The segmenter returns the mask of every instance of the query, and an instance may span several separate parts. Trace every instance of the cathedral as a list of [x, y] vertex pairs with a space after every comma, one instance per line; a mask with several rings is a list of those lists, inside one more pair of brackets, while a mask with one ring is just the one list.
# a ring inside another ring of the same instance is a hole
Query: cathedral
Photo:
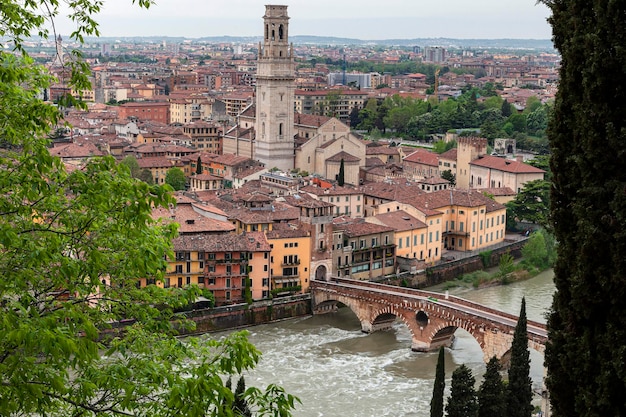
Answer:
[[332, 180], [336, 179], [342, 164], [344, 167], [344, 177], [347, 184], [358, 185], [360, 167], [365, 166], [366, 154], [365, 143], [352, 134], [349, 127], [336, 118], [296, 113], [294, 104], [295, 82], [295, 67], [293, 47], [288, 40], [289, 18], [286, 5], [266, 5], [263, 32], [263, 41], [259, 43], [256, 85], [255, 102], [238, 115], [236, 125], [224, 133], [224, 153], [231, 153], [252, 158], [261, 162], [269, 169], [276, 168], [287, 173], [296, 169]]

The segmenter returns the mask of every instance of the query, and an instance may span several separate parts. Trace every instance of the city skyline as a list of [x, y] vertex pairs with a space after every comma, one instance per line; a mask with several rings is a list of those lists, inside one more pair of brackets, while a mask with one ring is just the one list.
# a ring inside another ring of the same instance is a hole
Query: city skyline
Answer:
[[[280, 1], [275, 3], [287, 5], [290, 18], [290, 36], [319, 36], [349, 38], [366, 40], [432, 38], [483, 39], [551, 39], [551, 28], [547, 21], [550, 12], [547, 7], [532, 0], [515, 1], [483, 0], [472, 2], [465, 0], [444, 0], [437, 2], [397, 0], [386, 0], [384, 9], [380, 9], [380, 3], [369, 0], [336, 2], [321, 0], [314, 2], [302, 0], [294, 0], [289, 2]], [[274, 3], [249, 0], [214, 0], [207, 2], [200, 0], [158, 1], [147, 10], [131, 4], [131, 0], [105, 0], [100, 14], [96, 16], [102, 37], [156, 36], [196, 38], [216, 36], [260, 36], [266, 3]], [[56, 31], [68, 36], [74, 26], [66, 20], [56, 19]]]

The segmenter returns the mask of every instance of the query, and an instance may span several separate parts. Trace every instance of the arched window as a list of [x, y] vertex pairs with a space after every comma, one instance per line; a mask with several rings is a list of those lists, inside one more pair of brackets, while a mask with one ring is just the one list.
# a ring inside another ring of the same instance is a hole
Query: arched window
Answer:
[[267, 41], [269, 34], [269, 25], [266, 24], [265, 27], [265, 38]]
[[281, 25], [283, 24], [279, 25], [279, 40], [283, 40], [283, 36], [284, 34], [283, 29], [283, 25]]
[[279, 135], [282, 136], [283, 134], [283, 123], [279, 123]]

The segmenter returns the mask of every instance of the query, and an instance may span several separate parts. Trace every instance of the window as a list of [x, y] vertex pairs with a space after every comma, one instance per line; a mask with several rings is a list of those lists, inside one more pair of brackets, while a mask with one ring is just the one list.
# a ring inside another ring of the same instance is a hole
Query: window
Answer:
[[408, 235], [405, 240], [405, 244], [407, 248], [410, 246], [410, 238]]
[[[429, 243], [433, 242], [432, 241], [432, 232], [429, 232]], [[430, 258], [430, 255], [429, 256]]]
[[211, 260], [215, 260], [215, 253], [208, 253], [208, 259]]
[[183, 271], [183, 266], [181, 265], [176, 265], [175, 268], [175, 273], [182, 273]]
[[403, 242], [402, 238], [398, 238], [398, 248], [402, 248], [402, 242]]
[[459, 225], [459, 231], [462, 232], [464, 231], [464, 222], [460, 222]]

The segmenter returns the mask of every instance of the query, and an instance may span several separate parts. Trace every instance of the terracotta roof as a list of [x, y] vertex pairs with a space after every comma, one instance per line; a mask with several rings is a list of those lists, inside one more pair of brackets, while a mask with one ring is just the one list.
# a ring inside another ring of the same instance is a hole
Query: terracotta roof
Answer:
[[294, 125], [300, 125], [314, 127], [320, 127], [331, 119], [330, 117], [298, 113], [295, 113], [294, 118]]
[[311, 208], [315, 208], [334, 207], [334, 204], [316, 199], [307, 194], [295, 194], [293, 195], [281, 197], [286, 203], [294, 207]]
[[482, 188], [478, 189], [485, 194], [496, 196], [514, 196], [517, 194], [509, 187], [495, 187], [493, 188]]
[[195, 211], [192, 204], [178, 204], [174, 209], [157, 208], [152, 211], [152, 217], [155, 219], [162, 219], [165, 223], [174, 222], [179, 224], [179, 234], [206, 233], [216, 233], [221, 234], [231, 232], [235, 230], [235, 226], [230, 222], [213, 219], [202, 215]]
[[417, 149], [416, 151], [412, 153], [405, 157], [403, 161], [428, 165], [434, 166], [438, 166], [438, 154], [433, 152], [421, 149]]
[[414, 217], [402, 210], [398, 211], [390, 212], [386, 213], [382, 213], [372, 217], [385, 225], [392, 228], [397, 231], [403, 231], [412, 230], [420, 228], [425, 228], [428, 226], [426, 224]]
[[398, 148], [394, 147], [382, 146], [368, 146], [366, 149], [366, 155], [399, 155], [399, 153]]
[[424, 211], [424, 209], [436, 210], [442, 208], [450, 206], [474, 207], [485, 206], [488, 212], [506, 208], [501, 204], [496, 202], [483, 194], [481, 190], [472, 189], [468, 190], [452, 189], [448, 189], [417, 195], [400, 195], [397, 201], [412, 205], [418, 209]]
[[343, 159], [345, 163], [358, 163], [361, 159], [348, 153], [344, 151], [342, 151], [326, 159], [327, 162], [339, 162]]
[[202, 251], [211, 253], [222, 252], [266, 252], [270, 251], [270, 245], [262, 232], [249, 232], [242, 234], [235, 234], [211, 235], [205, 234], [183, 235], [173, 239], [174, 251]]
[[417, 183], [406, 182], [396, 183], [377, 182], [364, 185], [360, 188], [364, 195], [391, 201], [397, 200], [404, 195], [415, 195], [424, 194], [424, 192]]
[[50, 155], [55, 156], [62, 158], [84, 158], [98, 156], [103, 156], [108, 154], [97, 148], [95, 144], [88, 142], [84, 142], [82, 143], [72, 143], [54, 147], [49, 150]]
[[515, 173], [545, 173], [545, 171], [528, 164], [514, 160], [488, 155], [483, 156], [470, 162], [470, 165], [474, 165], [504, 172]]
[[385, 164], [383, 161], [376, 157], [367, 157], [366, 160], [365, 166], [368, 167], [384, 166]]
[[443, 159], [447, 159], [455, 161], [457, 160], [457, 148], [452, 148], [439, 155], [440, 158]]
[[366, 222], [362, 218], [349, 222], [345, 222], [345, 218], [339, 218], [338, 223], [334, 223], [336, 219], [333, 220], [333, 229], [335, 230], [342, 231], [348, 237], [354, 237], [363, 236], [394, 231], [392, 227]]

